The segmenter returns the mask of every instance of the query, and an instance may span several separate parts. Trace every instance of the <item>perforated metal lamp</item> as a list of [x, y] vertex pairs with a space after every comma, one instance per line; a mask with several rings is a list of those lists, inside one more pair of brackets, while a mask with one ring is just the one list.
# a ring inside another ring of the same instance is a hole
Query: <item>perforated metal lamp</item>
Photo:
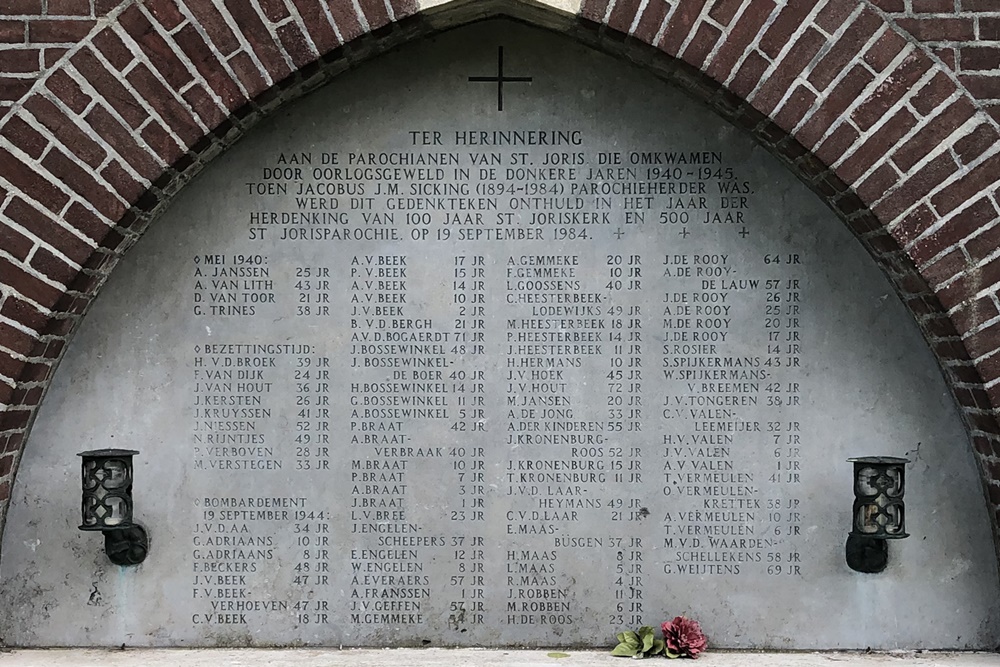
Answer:
[[903, 499], [905, 488], [905, 465], [910, 462], [904, 458], [884, 456], [849, 458], [854, 465], [854, 501], [852, 515], [852, 530], [849, 534], [846, 547], [846, 558], [849, 566], [858, 572], [875, 573], [885, 570], [888, 559], [888, 540], [908, 537], [905, 528], [905, 509]]
[[119, 449], [102, 449], [78, 453], [82, 460], [82, 523], [78, 529], [85, 531], [102, 531], [105, 537], [105, 550], [111, 562], [123, 566], [140, 564], [145, 558], [148, 550], [148, 537], [143, 527], [133, 521], [133, 501], [132, 494], [133, 472], [132, 458], [139, 451]]

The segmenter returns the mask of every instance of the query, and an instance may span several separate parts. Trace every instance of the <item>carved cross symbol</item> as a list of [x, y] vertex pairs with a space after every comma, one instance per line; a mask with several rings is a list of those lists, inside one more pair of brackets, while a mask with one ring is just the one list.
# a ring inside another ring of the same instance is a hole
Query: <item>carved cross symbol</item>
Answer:
[[679, 233], [682, 237], [682, 238], [686, 238], [689, 234], [690, 233], [687, 227], [682, 227], [682, 228]]
[[614, 233], [617, 239], [620, 239], [624, 235], [624, 231], [620, 228], [614, 232]]
[[744, 226], [739, 232], [740, 236], [744, 238], [749, 234], [749, 232]]
[[498, 111], [503, 111], [503, 86], [504, 82], [531, 82], [534, 77], [505, 77], [503, 67], [503, 46], [498, 46], [498, 64], [496, 76], [471, 76], [467, 79], [471, 82], [497, 82], [497, 87]]

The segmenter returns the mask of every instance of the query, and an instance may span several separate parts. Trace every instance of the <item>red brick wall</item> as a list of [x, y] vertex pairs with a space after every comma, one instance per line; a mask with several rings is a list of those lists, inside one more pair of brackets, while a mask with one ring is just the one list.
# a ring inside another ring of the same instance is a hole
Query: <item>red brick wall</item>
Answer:
[[1000, 324], [997, 185], [1000, 181], [1000, 141], [994, 111], [994, 24], [984, 0], [878, 0], [879, 7], [857, 0], [585, 0], [579, 17], [562, 17], [514, 0], [479, 0], [421, 15], [414, 0], [155, 0], [121, 5], [105, 0], [0, 0], [0, 406], [0, 528], [20, 453], [32, 419], [70, 334], [119, 257], [185, 181], [265, 114], [368, 55], [423, 34], [501, 10], [554, 27], [595, 46], [642, 62], [678, 83], [766, 145], [837, 211], [891, 277], [937, 356], [968, 424], [997, 526], [1000, 516]]
[[26, 94], [41, 72], [51, 67], [71, 48], [84, 39], [94, 26], [98, 18], [120, 3], [120, 0], [4, 0], [0, 5], [0, 109], [10, 106]]
[[991, 0], [872, 0], [872, 4], [882, 9], [899, 28], [923, 43], [949, 68], [956, 72], [959, 79], [972, 96], [982, 101], [983, 106], [992, 117], [1000, 119], [1000, 4]]

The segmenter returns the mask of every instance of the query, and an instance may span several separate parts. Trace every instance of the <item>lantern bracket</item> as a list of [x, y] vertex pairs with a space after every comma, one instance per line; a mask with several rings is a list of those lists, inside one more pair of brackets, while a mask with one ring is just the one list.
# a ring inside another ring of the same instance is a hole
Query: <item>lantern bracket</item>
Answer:
[[887, 540], [849, 534], [846, 543], [846, 560], [849, 567], [855, 571], [865, 573], [879, 573], [885, 570], [888, 562], [888, 544]]
[[118, 566], [131, 566], [140, 564], [145, 560], [148, 550], [148, 537], [144, 528], [139, 523], [133, 523], [129, 528], [103, 531], [105, 539], [105, 551], [110, 561]]

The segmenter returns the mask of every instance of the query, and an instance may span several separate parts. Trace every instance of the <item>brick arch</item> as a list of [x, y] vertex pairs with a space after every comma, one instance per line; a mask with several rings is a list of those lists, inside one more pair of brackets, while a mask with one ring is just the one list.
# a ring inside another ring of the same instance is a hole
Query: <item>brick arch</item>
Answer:
[[0, 117], [0, 431], [0, 530], [5, 517], [14, 475], [33, 418], [69, 337], [118, 260], [189, 178], [268, 113], [366, 58], [416, 37], [491, 16], [507, 15], [555, 30], [638, 63], [681, 86], [753, 136], [782, 160], [845, 221], [891, 278], [936, 355], [968, 425], [990, 503], [994, 537], [1000, 520], [1000, 311], [996, 294], [1000, 274], [998, 210], [994, 195], [1000, 173], [1000, 132], [950, 71], [871, 3], [861, 0], [819, 0], [813, 3], [745, 0], [584, 0], [577, 16], [520, 0], [458, 0], [421, 11], [415, 0], [231, 0], [225, 9], [196, 0], [149, 0], [117, 6]]

